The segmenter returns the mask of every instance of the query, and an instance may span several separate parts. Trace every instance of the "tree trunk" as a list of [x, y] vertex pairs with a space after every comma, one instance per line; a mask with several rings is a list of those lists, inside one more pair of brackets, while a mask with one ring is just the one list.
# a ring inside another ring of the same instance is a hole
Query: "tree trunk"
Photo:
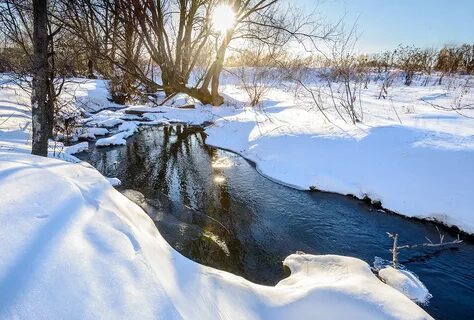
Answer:
[[97, 78], [94, 73], [94, 61], [90, 58], [88, 61], [88, 76], [87, 74], [88, 79], [95, 79]]
[[49, 72], [48, 57], [48, 33], [47, 0], [33, 0], [33, 18], [34, 22], [33, 39], [33, 47], [34, 51], [33, 60], [33, 75], [31, 101], [32, 109], [32, 125], [33, 129], [32, 144], [32, 154], [43, 156], [47, 156], [48, 150], [48, 144], [49, 132], [52, 127], [51, 119], [48, 115], [48, 76]]
[[220, 75], [222, 71], [222, 63], [215, 68], [211, 84], [211, 91], [212, 99], [211, 104], [214, 106], [219, 106], [223, 104], [224, 103], [224, 99], [219, 93]]

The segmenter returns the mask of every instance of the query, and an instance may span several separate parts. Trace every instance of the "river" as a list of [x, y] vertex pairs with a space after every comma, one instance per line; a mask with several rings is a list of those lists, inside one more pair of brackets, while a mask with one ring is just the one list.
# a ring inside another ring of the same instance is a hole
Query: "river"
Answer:
[[[375, 258], [390, 259], [391, 242], [386, 233], [398, 233], [400, 245], [426, 242], [425, 236], [436, 241], [440, 237], [434, 223], [407, 218], [380, 210], [359, 200], [337, 194], [296, 190], [276, 183], [260, 175], [252, 164], [236, 154], [205, 145], [205, 133], [201, 127], [172, 126], [141, 128], [140, 132], [128, 140], [124, 147], [95, 148], [92, 143], [88, 152], [78, 155], [81, 159], [89, 162], [106, 176], [119, 178], [123, 183], [119, 190], [142, 207], [151, 216], [163, 237], [178, 251], [195, 261], [240, 275], [256, 283], [273, 285], [286, 276], [282, 261], [288, 255], [297, 251], [313, 254], [334, 254], [354, 256], [372, 265]], [[423, 281], [433, 297], [424, 308], [436, 319], [466, 319], [474, 317], [474, 242], [469, 237], [459, 247], [444, 249], [423, 249], [402, 251], [399, 262], [413, 272]], [[453, 230], [438, 226], [449, 241], [457, 235]]]

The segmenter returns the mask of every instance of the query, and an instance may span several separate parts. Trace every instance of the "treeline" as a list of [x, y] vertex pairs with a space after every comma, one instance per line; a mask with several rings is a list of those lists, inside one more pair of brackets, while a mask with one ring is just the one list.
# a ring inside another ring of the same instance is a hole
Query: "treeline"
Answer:
[[447, 75], [452, 75], [456, 74], [465, 75], [470, 75], [474, 74], [474, 44], [463, 44], [458, 46], [445, 46], [439, 50], [418, 48], [413, 46], [400, 46], [395, 50], [373, 55], [359, 57], [361, 64], [371, 68], [378, 73], [387, 72], [391, 69], [398, 69], [404, 72], [405, 76], [405, 85], [411, 85], [414, 77], [417, 73], [430, 75], [434, 72], [440, 73], [439, 84], [441, 84], [443, 78]]
[[[273, 46], [283, 47], [292, 41], [301, 45], [312, 46], [317, 41], [328, 39], [335, 32], [334, 28], [327, 28], [312, 14], [305, 14], [281, 0], [218, 1], [214, 0], [149, 0], [145, 1], [107, 0], [0, 0], [0, 71], [11, 72], [20, 83], [32, 93], [32, 110], [40, 110], [38, 118], [33, 113], [33, 150], [35, 150], [37, 138], [41, 140], [41, 150], [33, 153], [46, 155], [47, 138], [54, 138], [53, 128], [58, 124], [59, 97], [68, 77], [85, 76], [92, 78], [98, 75], [110, 80], [110, 91], [112, 99], [120, 104], [130, 102], [138, 95], [163, 90], [168, 98], [183, 92], [205, 104], [220, 105], [225, 101], [219, 90], [226, 54], [232, 42], [240, 41], [237, 46], [251, 39], [257, 40]], [[221, 18], [215, 15], [227, 11], [227, 23], [223, 27]], [[44, 132], [36, 133], [34, 128], [40, 128]]]

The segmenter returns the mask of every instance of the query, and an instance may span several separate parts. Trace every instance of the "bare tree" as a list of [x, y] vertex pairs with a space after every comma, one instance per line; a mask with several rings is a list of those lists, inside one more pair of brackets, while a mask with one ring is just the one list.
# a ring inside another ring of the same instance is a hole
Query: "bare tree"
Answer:
[[[286, 12], [276, 9], [279, 0], [236, 0], [227, 2], [236, 16], [233, 24], [221, 32], [216, 31], [212, 23], [213, 12], [221, 5], [220, 1], [182, 0], [175, 3], [171, 1], [141, 1], [135, 0], [133, 3], [136, 21], [138, 21], [140, 33], [144, 36], [144, 43], [151, 58], [161, 69], [162, 86], [168, 96], [177, 92], [186, 93], [204, 103], [219, 105], [223, 103], [223, 97], [219, 94], [220, 76], [222, 71], [227, 50], [232, 41], [250, 39], [259, 39], [266, 42], [267, 37], [260, 37], [254, 32], [262, 27], [270, 27], [274, 30], [281, 31], [296, 39], [312, 41], [327, 37], [328, 32], [321, 31], [319, 23], [311, 24], [306, 17], [300, 15], [299, 20], [289, 20], [285, 19]], [[191, 79], [190, 75], [197, 66], [205, 71], [199, 79]], [[208, 65], [196, 66], [202, 55], [206, 55], [212, 57]]]
[[404, 72], [405, 78], [405, 83], [406, 87], [411, 85], [416, 75], [420, 73], [430, 74], [435, 62], [435, 52], [431, 49], [423, 49], [412, 46], [399, 46], [394, 52], [396, 59], [396, 63], [399, 68]]
[[435, 69], [440, 73], [438, 84], [441, 85], [442, 81], [445, 76], [454, 74], [458, 73], [473, 74], [474, 72], [474, 45], [463, 44], [462, 46], [456, 47], [450, 46], [452, 47], [445, 46], [438, 52], [437, 56], [437, 60], [435, 65]]
[[[366, 78], [365, 59], [358, 59], [354, 52], [358, 38], [356, 32], [355, 26], [347, 33], [343, 33], [338, 40], [334, 44], [331, 49], [330, 62], [331, 67], [328, 71], [325, 76], [335, 108], [339, 110], [336, 101], [353, 124], [360, 122], [363, 115], [362, 103], [360, 97], [363, 83], [367, 81]], [[357, 105], [359, 105], [359, 113], [357, 110]]]
[[[50, 52], [50, 84], [55, 87], [57, 65], [60, 51], [65, 53], [61, 58], [69, 73], [95, 77], [96, 72], [110, 79], [112, 97], [118, 102], [127, 102], [140, 90], [154, 92], [158, 89], [163, 89], [168, 97], [182, 91], [203, 102], [218, 105], [223, 104], [223, 98], [219, 93], [220, 77], [224, 64], [224, 60], [231, 43], [236, 43], [237, 47], [248, 41], [259, 41], [266, 44], [274, 43], [276, 38], [280, 44], [291, 39], [305, 50], [317, 48], [317, 41], [329, 38], [335, 30], [324, 25], [311, 14], [279, 7], [280, 0], [233, 0], [226, 3], [235, 16], [232, 23], [224, 30], [217, 30], [213, 24], [213, 14], [224, 4], [216, 0], [149, 0], [145, 1], [133, 0], [54, 0], [49, 4], [48, 21]], [[8, 34], [25, 53], [25, 57], [31, 56], [29, 26], [23, 15], [18, 15], [19, 24], [6, 23], [10, 28]], [[16, 6], [22, 14], [30, 9], [28, 0], [2, 0]], [[70, 46], [52, 40], [53, 35], [59, 39], [69, 39]], [[161, 84], [156, 81], [156, 68], [159, 68]], [[9, 10], [3, 10], [4, 16], [13, 17]], [[18, 33], [20, 23], [24, 25], [24, 32]], [[50, 90], [53, 102], [55, 101], [54, 90]]]
[[344, 120], [344, 116], [340, 113], [338, 104], [333, 94], [326, 92], [328, 87], [327, 83], [321, 82], [318, 80], [328, 76], [323, 72], [318, 72], [314, 69], [312, 64], [306, 63], [297, 63], [290, 69], [296, 69], [290, 72], [292, 79], [297, 84], [296, 93], [297, 96], [301, 96], [300, 89], [306, 94], [309, 95], [313, 102], [310, 109], [319, 111], [329, 123], [333, 123], [332, 122], [327, 113], [328, 106], [332, 105], [340, 118]]
[[[204, 103], [219, 105], [223, 103], [223, 98], [219, 93], [220, 75], [223, 70], [225, 57], [231, 43], [237, 42], [239, 46], [250, 39], [268, 43], [284, 34], [286, 38], [291, 38], [306, 49], [310, 46], [314, 47], [317, 40], [326, 39], [334, 32], [334, 28], [327, 28], [311, 15], [279, 7], [280, 0], [233, 0], [225, 2], [214, 0], [146, 0], [80, 0], [76, 1], [58, 0], [62, 8], [55, 14], [55, 18], [84, 43], [90, 57], [88, 64], [90, 72], [95, 68], [106, 77], [114, 79], [114, 75], [120, 75], [115, 83], [123, 83], [123, 77], [131, 77], [133, 85], [125, 88], [135, 88], [142, 83], [149, 93], [161, 88], [169, 96], [181, 92], [188, 94]], [[213, 14], [225, 5], [234, 17], [225, 30], [218, 30], [213, 24]], [[154, 65], [160, 69], [161, 84], [156, 82]], [[108, 62], [110, 66], [108, 72], [100, 67], [99, 60]], [[133, 44], [130, 48], [127, 43]], [[259, 32], [265, 30], [264, 34]]]
[[111, 80], [109, 88], [113, 102], [124, 104], [123, 103], [132, 101], [139, 93], [139, 89], [144, 86], [147, 92], [155, 92], [160, 86], [154, 82], [154, 70], [150, 59], [145, 57], [144, 37], [140, 34], [132, 3], [126, 0], [80, 0], [76, 1], [58, 0], [60, 9], [55, 14], [55, 19], [63, 24], [66, 30], [83, 43], [83, 53], [87, 62], [87, 77], [94, 78], [97, 73]]
[[52, 130], [52, 111], [48, 103], [49, 87], [49, 79], [48, 75], [49, 71], [48, 52], [48, 25], [47, 0], [33, 0], [33, 66], [32, 71], [33, 75], [31, 100], [32, 106], [32, 124], [33, 128], [32, 145], [32, 154], [46, 156], [48, 152], [48, 139]]
[[395, 80], [399, 75], [399, 73], [395, 71], [388, 70], [385, 74], [382, 83], [378, 98], [379, 99], [383, 98], [383, 100], [387, 98], [389, 93], [389, 89], [393, 84]]
[[245, 91], [249, 99], [250, 106], [254, 107], [260, 104], [263, 98], [271, 88], [280, 83], [284, 78], [284, 73], [281, 68], [287, 58], [283, 46], [276, 43], [264, 43], [260, 41], [250, 40], [246, 49], [240, 50], [237, 55], [233, 60], [232, 68], [226, 68], [226, 71], [233, 75], [239, 80], [241, 88]]
[[296, 65], [296, 71], [290, 72], [292, 79], [296, 82], [298, 87], [302, 88], [304, 94], [308, 94], [317, 108], [329, 122], [333, 123], [328, 115], [328, 111], [331, 107], [341, 119], [348, 123], [347, 119], [354, 124], [361, 121], [363, 117], [363, 111], [361, 99], [360, 99], [362, 87], [367, 87], [369, 79], [366, 56], [356, 56], [354, 50], [357, 40], [355, 26], [348, 32], [344, 32], [343, 28], [337, 32], [337, 37], [335, 36], [330, 44], [329, 53], [322, 53], [318, 59], [312, 59], [319, 62], [320, 70], [316, 70], [313, 65], [299, 64]]
[[468, 45], [470, 44], [463, 44], [460, 49], [462, 53], [462, 62], [463, 72], [470, 75], [474, 74], [474, 44]]
[[[57, 114], [62, 105], [57, 101], [67, 77], [74, 73], [74, 65], [71, 60], [70, 49], [73, 45], [66, 44], [69, 40], [62, 31], [62, 26], [57, 24], [51, 13], [56, 10], [56, 1], [46, 3], [46, 18], [42, 16], [44, 12], [40, 11], [41, 19], [35, 17], [36, 11], [44, 4], [33, 2], [29, 0], [2, 0], [0, 4], [0, 33], [4, 36], [6, 49], [8, 54], [9, 68], [13, 73], [10, 79], [18, 84], [21, 88], [30, 93], [32, 100], [33, 134], [33, 152], [38, 152], [35, 139], [41, 139], [41, 153], [44, 154], [48, 138], [52, 138]], [[40, 99], [38, 95], [42, 95], [46, 85], [46, 97], [44, 101], [47, 105], [38, 117], [37, 110], [42, 108], [43, 98]], [[39, 120], [45, 121], [42, 126], [38, 128]], [[46, 29], [46, 36], [43, 35], [43, 29]], [[46, 62], [39, 62], [46, 57]], [[46, 20], [46, 27], [42, 24]], [[40, 25], [34, 24], [39, 21]], [[39, 40], [34, 38], [39, 36]], [[46, 75], [47, 79], [42, 78]]]

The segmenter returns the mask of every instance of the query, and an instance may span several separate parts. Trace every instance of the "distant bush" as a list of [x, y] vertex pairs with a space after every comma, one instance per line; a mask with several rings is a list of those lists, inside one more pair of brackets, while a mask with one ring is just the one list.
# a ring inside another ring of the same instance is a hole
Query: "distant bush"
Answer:
[[417, 74], [425, 74], [429, 75], [436, 71], [440, 76], [438, 82], [440, 85], [444, 76], [459, 74], [470, 75], [474, 74], [474, 44], [464, 44], [459, 46], [445, 46], [439, 50], [418, 48], [413, 46], [400, 46], [395, 50], [367, 56], [366, 65], [369, 69], [378, 74], [381, 78], [385, 78], [387, 73], [391, 70], [397, 69], [403, 72], [405, 80], [405, 85], [409, 86]]

